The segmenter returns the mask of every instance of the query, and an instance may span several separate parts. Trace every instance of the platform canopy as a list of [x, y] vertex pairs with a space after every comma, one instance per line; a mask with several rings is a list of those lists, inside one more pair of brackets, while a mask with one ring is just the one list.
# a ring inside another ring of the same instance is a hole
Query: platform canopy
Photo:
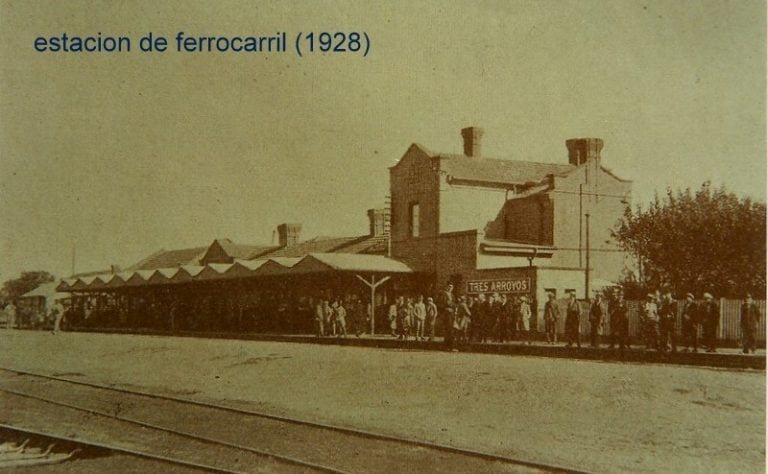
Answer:
[[40, 285], [36, 288], [28, 292], [23, 294], [20, 298], [31, 298], [40, 297], [48, 299], [46, 300], [55, 299], [59, 299], [68, 298], [70, 295], [66, 293], [57, 292], [57, 286], [55, 282], [51, 282], [49, 283], [44, 283]]
[[301, 258], [276, 257], [267, 259], [237, 260], [230, 264], [211, 263], [205, 266], [184, 266], [172, 268], [161, 268], [153, 270], [141, 270], [116, 274], [109, 273], [62, 280], [55, 289], [59, 291], [90, 291], [114, 289], [122, 287], [153, 286], [202, 281], [218, 281], [231, 279], [281, 275], [300, 275], [344, 272], [386, 275], [412, 273], [412, 269], [403, 262], [381, 255], [334, 253], [311, 253]]

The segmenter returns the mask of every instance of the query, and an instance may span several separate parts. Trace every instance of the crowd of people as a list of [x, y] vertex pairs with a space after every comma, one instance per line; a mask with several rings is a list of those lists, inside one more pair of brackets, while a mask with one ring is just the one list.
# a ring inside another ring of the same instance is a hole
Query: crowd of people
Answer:
[[[582, 347], [582, 327], [588, 328], [590, 346], [599, 348], [601, 340], [622, 351], [629, 347], [630, 312], [622, 291], [616, 290], [605, 297], [598, 293], [589, 301], [578, 300], [574, 292], [569, 293], [566, 303], [558, 302], [554, 293], [547, 293], [547, 299], [542, 309], [543, 327], [539, 329], [536, 317], [539, 308], [527, 296], [494, 293], [456, 296], [450, 283], [434, 297], [421, 295], [396, 297], [392, 302], [376, 309], [386, 313], [391, 334], [401, 340], [434, 341], [437, 332], [442, 334], [446, 345], [451, 351], [467, 343], [506, 342], [518, 341], [527, 344], [542, 336], [535, 330], [543, 329], [543, 339], [550, 345], [558, 343], [558, 328], [562, 327], [566, 347]], [[648, 351], [669, 352], [697, 352], [701, 349], [709, 353], [716, 352], [721, 312], [717, 301], [711, 293], [704, 293], [698, 302], [691, 292], [678, 302], [669, 289], [648, 294], [646, 300], [639, 305], [633, 304], [633, 332]], [[250, 324], [249, 314], [273, 315], [258, 321], [293, 321], [294, 330], [308, 330], [313, 323], [318, 337], [346, 337], [351, 334], [359, 337], [370, 329], [371, 306], [356, 295], [348, 295], [342, 298], [304, 298], [294, 309], [286, 304], [276, 304], [271, 314], [268, 305], [242, 308], [238, 328], [265, 330], [273, 326]], [[761, 312], [750, 294], [746, 294], [739, 308], [742, 349], [744, 353], [755, 353]], [[71, 304], [68, 310], [57, 300], [46, 306], [42, 326], [59, 333], [63, 320], [77, 316]], [[22, 327], [16, 305], [11, 301], [3, 310], [5, 326], [11, 328]], [[184, 326], [179, 314], [185, 307], [175, 303], [170, 305], [166, 319], [171, 329]], [[91, 302], [82, 305], [82, 323], [94, 320]], [[223, 321], [227, 318], [212, 318]]]
[[[701, 343], [702, 349], [711, 353], [716, 352], [717, 340], [717, 332], [720, 320], [720, 309], [712, 294], [707, 292], [703, 294], [703, 302], [697, 303], [692, 293], [687, 293], [684, 300], [680, 303], [674, 299], [671, 291], [667, 291], [648, 294], [642, 309], [642, 323], [646, 350], [669, 351], [677, 352], [678, 342], [683, 346], [682, 352], [698, 352]], [[752, 294], [747, 293], [741, 305], [742, 348], [744, 353], [755, 353], [757, 332], [761, 315], [758, 307], [752, 298]], [[681, 317], [679, 342], [676, 323], [679, 313]]]
[[480, 294], [474, 298], [463, 296], [454, 299], [451, 285], [447, 290], [439, 294], [436, 301], [431, 297], [418, 296], [414, 297], [398, 297], [393, 304], [389, 306], [388, 317], [392, 335], [402, 340], [432, 341], [435, 336], [435, 328], [440, 320], [446, 339], [457, 343], [476, 342], [507, 342], [520, 337], [529, 343], [528, 335], [530, 331], [531, 309], [527, 296], [513, 297], [502, 294]]
[[[530, 345], [533, 335], [531, 329], [532, 308], [527, 296], [516, 296], [493, 293], [474, 296], [455, 296], [453, 285], [449, 284], [436, 298], [419, 296], [406, 298], [400, 295], [390, 307], [388, 314], [392, 335], [402, 340], [433, 341], [436, 323], [441, 322], [447, 348], [455, 351], [459, 345], [472, 342], [506, 342], [516, 340]], [[688, 293], [682, 302], [675, 301], [671, 290], [650, 294], [642, 307], [640, 321], [641, 336], [647, 351], [676, 352], [681, 345], [683, 352], [698, 352], [700, 347], [710, 353], [716, 352], [718, 327], [720, 322], [720, 308], [711, 293], [704, 293], [702, 302], [696, 303], [693, 294]], [[622, 291], [616, 289], [607, 299], [599, 293], [584, 306], [571, 291], [563, 310], [554, 293], [548, 293], [543, 309], [544, 335], [546, 343], [552, 345], [558, 342], [558, 322], [564, 317], [564, 334], [566, 347], [582, 347], [582, 319], [585, 312], [589, 325], [589, 342], [592, 347], [600, 347], [601, 334], [606, 337], [609, 349], [617, 348], [622, 351], [629, 347], [629, 310]], [[742, 349], [744, 353], [754, 353], [761, 314], [751, 295], [746, 294], [741, 306]]]
[[[54, 300], [49, 303], [45, 309], [32, 316], [28, 310], [26, 314], [22, 314], [15, 302], [11, 301], [6, 304], [2, 311], [4, 324], [5, 328], [13, 329], [24, 327], [40, 329], [41, 328], [52, 328], [54, 334], [60, 331], [63, 318], [66, 310], [59, 300]], [[26, 316], [26, 321], [22, 321], [21, 316]]]
[[314, 317], [316, 333], [318, 337], [330, 336], [345, 337], [349, 334], [354, 334], [359, 338], [365, 331], [365, 324], [369, 319], [364, 315], [369, 311], [364, 304], [357, 298], [340, 298], [335, 300], [321, 299], [317, 301], [314, 310]]

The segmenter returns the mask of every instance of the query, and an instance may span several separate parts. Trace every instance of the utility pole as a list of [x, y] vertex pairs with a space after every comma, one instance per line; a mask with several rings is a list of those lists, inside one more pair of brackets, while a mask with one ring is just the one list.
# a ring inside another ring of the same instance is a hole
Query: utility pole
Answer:
[[590, 237], [589, 233], [590, 227], [590, 214], [586, 212], [585, 217], [585, 238], [586, 242], [585, 263], [586, 263], [585, 270], [585, 299], [589, 300], [590, 294]]
[[76, 245], [73, 241], [72, 252], [71, 272], [71, 275], [74, 275], [76, 266], [75, 264], [76, 260]]

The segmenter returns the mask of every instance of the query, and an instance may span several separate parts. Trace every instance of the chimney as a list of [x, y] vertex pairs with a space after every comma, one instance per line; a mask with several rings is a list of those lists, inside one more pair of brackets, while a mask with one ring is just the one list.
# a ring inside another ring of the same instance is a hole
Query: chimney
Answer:
[[464, 155], [471, 157], [481, 157], [481, 143], [484, 130], [478, 127], [468, 127], [461, 130], [464, 146]]
[[288, 247], [298, 243], [301, 229], [301, 224], [295, 224], [283, 223], [277, 227], [279, 246], [282, 247]]
[[367, 212], [369, 220], [370, 230], [370, 236], [379, 236], [387, 234], [388, 230], [388, 209], [369, 209]]
[[580, 165], [592, 159], [600, 159], [600, 153], [604, 144], [603, 140], [599, 138], [576, 138], [566, 140], [566, 146], [568, 150], [568, 155], [569, 163], [573, 165]]

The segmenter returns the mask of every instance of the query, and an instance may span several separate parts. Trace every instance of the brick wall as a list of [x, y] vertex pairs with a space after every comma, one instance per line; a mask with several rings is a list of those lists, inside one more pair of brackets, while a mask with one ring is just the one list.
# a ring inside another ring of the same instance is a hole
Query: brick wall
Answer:
[[[438, 206], [439, 186], [439, 174], [433, 161], [418, 145], [412, 145], [398, 163], [390, 169], [391, 223], [392, 256], [407, 263], [418, 271], [434, 272], [434, 261], [436, 257], [436, 238], [439, 231], [439, 210]], [[413, 203], [419, 203], [419, 237], [415, 238], [411, 236], [410, 219], [410, 208]]]
[[521, 242], [543, 245], [553, 245], [554, 220], [552, 199], [549, 194], [542, 193], [523, 198], [513, 199], [507, 202], [504, 207], [504, 238]]

